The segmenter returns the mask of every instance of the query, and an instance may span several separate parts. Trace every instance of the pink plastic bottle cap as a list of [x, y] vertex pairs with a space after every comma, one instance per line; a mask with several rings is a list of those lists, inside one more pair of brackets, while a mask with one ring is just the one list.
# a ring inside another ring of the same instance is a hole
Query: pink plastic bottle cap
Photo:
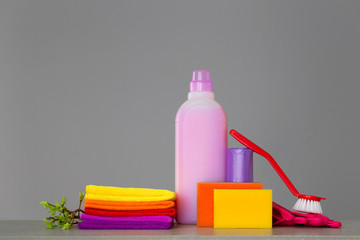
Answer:
[[210, 81], [210, 72], [207, 70], [196, 70], [192, 72], [194, 73], [193, 74], [192, 81]]
[[190, 91], [192, 92], [196, 91], [201, 92], [212, 92], [213, 90], [213, 85], [211, 81], [210, 80], [210, 72], [207, 70], [194, 70], [193, 73], [192, 82], [190, 82]]

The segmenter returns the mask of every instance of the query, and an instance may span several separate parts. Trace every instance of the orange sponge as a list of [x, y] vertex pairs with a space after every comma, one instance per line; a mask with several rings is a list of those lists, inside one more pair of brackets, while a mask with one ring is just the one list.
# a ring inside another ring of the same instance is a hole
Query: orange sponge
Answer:
[[201, 227], [210, 226], [208, 227], [214, 226], [214, 189], [263, 189], [263, 183], [244, 183], [222, 182], [199, 182], [197, 185], [197, 226]]

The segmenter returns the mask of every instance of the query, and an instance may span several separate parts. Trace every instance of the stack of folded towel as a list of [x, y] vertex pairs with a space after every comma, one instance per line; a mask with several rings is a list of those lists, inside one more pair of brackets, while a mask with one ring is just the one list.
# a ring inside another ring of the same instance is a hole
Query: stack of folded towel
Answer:
[[139, 188], [126, 188], [102, 186], [88, 185], [86, 188], [85, 203], [84, 201], [85, 213], [80, 214], [81, 221], [77, 226], [82, 229], [168, 229], [172, 227], [176, 212], [175, 207], [175, 193], [167, 190]]

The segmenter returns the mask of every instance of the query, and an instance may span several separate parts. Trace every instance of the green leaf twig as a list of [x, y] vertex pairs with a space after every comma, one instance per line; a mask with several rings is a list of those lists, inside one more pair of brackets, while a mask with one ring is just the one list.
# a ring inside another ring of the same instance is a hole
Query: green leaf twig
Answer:
[[55, 227], [62, 227], [62, 229], [70, 229], [73, 224], [77, 224], [79, 221], [81, 212], [85, 212], [81, 209], [81, 205], [85, 195], [83, 194], [85, 193], [81, 192], [79, 194], [79, 199], [80, 201], [78, 209], [71, 211], [65, 207], [67, 200], [65, 197], [61, 197], [60, 205], [56, 200], [55, 204], [56, 205], [48, 203], [50, 202], [44, 201], [40, 202], [40, 206], [41, 204], [45, 209], [49, 209], [48, 213], [50, 213], [50, 217], [45, 218], [43, 221], [47, 224], [47, 229], [51, 229]]

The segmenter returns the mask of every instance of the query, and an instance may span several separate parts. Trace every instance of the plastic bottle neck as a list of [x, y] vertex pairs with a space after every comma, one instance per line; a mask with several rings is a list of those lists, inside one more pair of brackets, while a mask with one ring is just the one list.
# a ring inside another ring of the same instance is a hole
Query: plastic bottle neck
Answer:
[[215, 99], [214, 92], [202, 92], [192, 91], [188, 93], [188, 99], [197, 98], [205, 98], [214, 100]]

